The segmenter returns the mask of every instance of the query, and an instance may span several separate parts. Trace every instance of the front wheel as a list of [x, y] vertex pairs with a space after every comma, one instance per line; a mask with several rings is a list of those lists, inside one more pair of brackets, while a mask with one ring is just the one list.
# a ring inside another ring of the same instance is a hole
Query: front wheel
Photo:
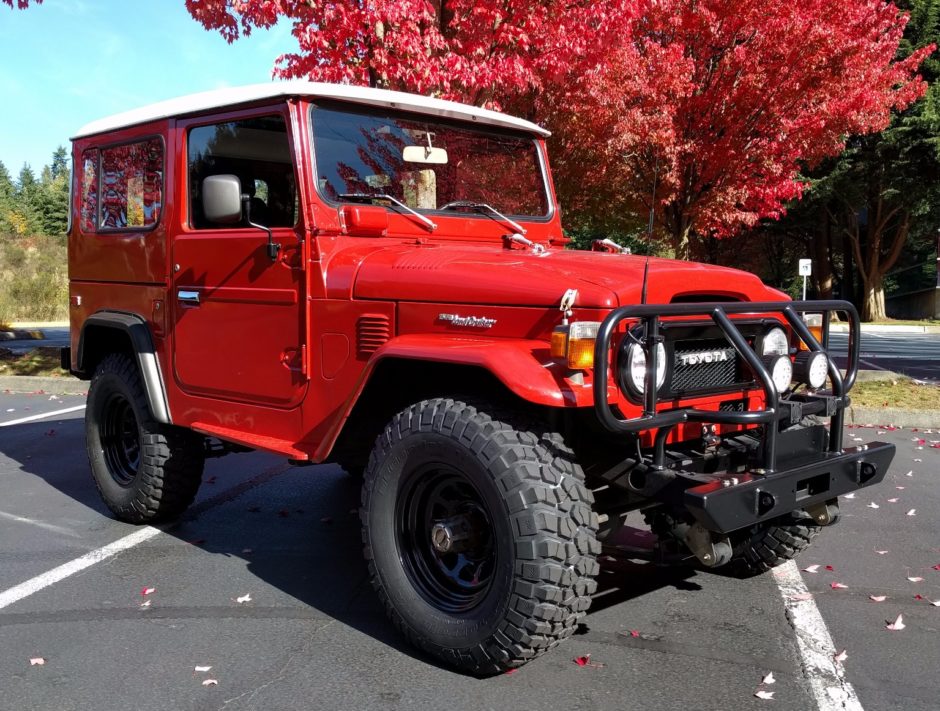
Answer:
[[92, 380], [88, 395], [85, 421], [88, 458], [96, 485], [106, 505], [120, 520], [132, 523], [143, 523], [169, 519], [181, 514], [193, 500], [200, 484], [204, 465], [204, 448], [202, 438], [188, 431], [160, 424], [152, 420], [144, 387], [136, 364], [125, 354], [111, 354], [101, 361]]
[[590, 604], [598, 568], [597, 515], [590, 509], [594, 499], [583, 483], [583, 473], [558, 435], [521, 421], [515, 414], [499, 417], [460, 401], [438, 398], [413, 405], [396, 416], [378, 439], [365, 473], [361, 514], [365, 549], [371, 580], [393, 623], [411, 642], [457, 668], [475, 674], [491, 674], [517, 667], [571, 635]]
[[727, 567], [727, 572], [740, 577], [750, 577], [764, 573], [794, 558], [809, 546], [820, 530], [820, 526], [816, 524], [810, 516], [800, 509], [773, 520], [753, 526], [731, 534], [733, 556]]

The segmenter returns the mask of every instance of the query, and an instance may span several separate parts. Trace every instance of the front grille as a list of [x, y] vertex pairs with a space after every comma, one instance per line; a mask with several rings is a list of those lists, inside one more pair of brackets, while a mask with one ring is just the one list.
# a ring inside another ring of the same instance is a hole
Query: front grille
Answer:
[[677, 340], [674, 345], [674, 352], [671, 385], [671, 391], [675, 393], [713, 389], [733, 385], [741, 380], [738, 376], [738, 353], [725, 339]]

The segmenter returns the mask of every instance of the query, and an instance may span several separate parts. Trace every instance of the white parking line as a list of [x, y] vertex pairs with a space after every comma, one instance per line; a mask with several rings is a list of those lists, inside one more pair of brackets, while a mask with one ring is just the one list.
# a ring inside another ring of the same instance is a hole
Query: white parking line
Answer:
[[864, 711], [850, 682], [846, 681], [843, 669], [834, 659], [837, 651], [821, 614], [805, 584], [795, 563], [791, 560], [773, 570], [773, 575], [784, 601], [787, 615], [795, 631], [803, 666], [803, 670], [820, 711]]
[[97, 563], [107, 559], [121, 552], [129, 549], [161, 533], [160, 529], [147, 526], [112, 543], [95, 550], [24, 582], [0, 593], [0, 610]]
[[0, 427], [5, 427], [43, 419], [60, 415], [79, 411], [85, 409], [86, 405], [81, 405], [54, 411], [46, 413], [42, 413], [10, 421], [0, 422]]

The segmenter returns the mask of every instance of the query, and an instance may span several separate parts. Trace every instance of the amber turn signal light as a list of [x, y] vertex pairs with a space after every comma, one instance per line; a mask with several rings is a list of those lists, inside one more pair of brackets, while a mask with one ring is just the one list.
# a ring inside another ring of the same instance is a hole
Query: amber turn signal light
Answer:
[[553, 357], [564, 360], [569, 369], [580, 370], [592, 368], [594, 363], [594, 350], [600, 322], [576, 322], [557, 326], [551, 334], [551, 353]]
[[[804, 321], [809, 331], [818, 342], [822, 341], [823, 328], [822, 323], [822, 314], [804, 314]], [[799, 351], [809, 351], [810, 349], [806, 343], [800, 340], [799, 345]]]

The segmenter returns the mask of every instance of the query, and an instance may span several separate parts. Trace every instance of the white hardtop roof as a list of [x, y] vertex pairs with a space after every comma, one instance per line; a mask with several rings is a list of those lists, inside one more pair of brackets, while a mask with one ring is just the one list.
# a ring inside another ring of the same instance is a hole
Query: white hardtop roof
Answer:
[[450, 101], [401, 92], [347, 85], [292, 80], [214, 90], [163, 101], [94, 121], [82, 127], [73, 138], [79, 138], [156, 120], [278, 97], [298, 96], [341, 100], [363, 105], [398, 109], [447, 118], [472, 121], [489, 125], [526, 131], [547, 137], [550, 132], [531, 122], [494, 111]]

